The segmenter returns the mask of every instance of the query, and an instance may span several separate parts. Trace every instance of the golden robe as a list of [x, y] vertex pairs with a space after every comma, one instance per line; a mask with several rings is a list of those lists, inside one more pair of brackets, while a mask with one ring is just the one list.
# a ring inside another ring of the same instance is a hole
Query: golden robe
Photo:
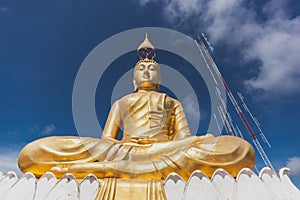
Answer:
[[[250, 144], [241, 138], [229, 136], [214, 137], [210, 134], [203, 136], [191, 136], [184, 112], [180, 103], [176, 100], [169, 97], [165, 94], [152, 91], [139, 90], [138, 92], [126, 96], [115, 102], [112, 107], [103, 132], [102, 139], [90, 138], [82, 138], [73, 136], [49, 137], [37, 140], [25, 146], [19, 157], [19, 167], [24, 172], [30, 171], [38, 177], [48, 171], [52, 171], [58, 178], [68, 172], [72, 173], [78, 178], [82, 178], [91, 172], [99, 178], [108, 178], [110, 177], [119, 178], [165, 179], [171, 172], [176, 172], [186, 180], [188, 179], [193, 171], [199, 169], [211, 177], [216, 168], [222, 168], [228, 171], [231, 175], [236, 176], [239, 171], [244, 167], [253, 168], [255, 164], [255, 155], [254, 150]], [[123, 137], [121, 141], [116, 140], [118, 134], [121, 129], [123, 130]]]

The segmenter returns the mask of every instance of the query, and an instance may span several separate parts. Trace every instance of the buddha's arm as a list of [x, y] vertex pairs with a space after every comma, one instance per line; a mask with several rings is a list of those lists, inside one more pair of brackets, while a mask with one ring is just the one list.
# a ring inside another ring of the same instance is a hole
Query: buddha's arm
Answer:
[[187, 120], [183, 109], [179, 101], [175, 100], [172, 101], [174, 101], [174, 105], [175, 113], [174, 111], [175, 119], [175, 125], [174, 129], [175, 133], [174, 132], [175, 136], [174, 139], [179, 139], [184, 138], [191, 135]]
[[120, 130], [121, 123], [121, 115], [118, 101], [116, 102], [115, 102], [111, 108], [109, 115], [106, 122], [102, 136], [103, 139], [107, 139], [112, 141], [115, 142], [120, 142], [116, 139]]

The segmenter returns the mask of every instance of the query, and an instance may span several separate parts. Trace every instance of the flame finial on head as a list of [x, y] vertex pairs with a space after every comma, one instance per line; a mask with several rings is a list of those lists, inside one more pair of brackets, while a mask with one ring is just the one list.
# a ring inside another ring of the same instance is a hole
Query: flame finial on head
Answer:
[[146, 32], [145, 40], [141, 43], [137, 49], [137, 55], [140, 61], [141, 60], [154, 60], [156, 57], [156, 53], [155, 48], [151, 42], [150, 42], [148, 38], [148, 34]]

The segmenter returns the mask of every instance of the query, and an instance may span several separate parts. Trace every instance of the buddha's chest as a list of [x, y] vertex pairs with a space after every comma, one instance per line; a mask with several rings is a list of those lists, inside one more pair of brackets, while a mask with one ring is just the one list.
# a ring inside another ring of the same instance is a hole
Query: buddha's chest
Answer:
[[173, 132], [174, 122], [174, 110], [171, 108], [166, 108], [165, 103], [166, 95], [158, 93], [148, 93], [141, 95], [134, 95], [125, 102], [122, 103], [127, 104], [123, 108], [124, 111], [122, 116], [123, 120], [124, 133], [128, 136], [138, 137], [142, 136], [153, 137], [163, 137], [168, 138], [168, 135]]

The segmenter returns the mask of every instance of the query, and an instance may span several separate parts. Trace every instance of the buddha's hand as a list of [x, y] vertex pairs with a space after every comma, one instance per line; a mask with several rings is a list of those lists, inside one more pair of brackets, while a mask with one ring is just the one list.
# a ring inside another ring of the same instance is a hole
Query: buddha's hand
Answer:
[[140, 144], [144, 145], [142, 144], [152, 144], [157, 142], [157, 139], [152, 139], [148, 137], [134, 137], [130, 138], [130, 141], [134, 143]]
[[148, 139], [142, 138], [138, 140], [138, 143], [141, 144], [152, 144], [157, 142], [157, 139], [153, 139], [147, 138]]

